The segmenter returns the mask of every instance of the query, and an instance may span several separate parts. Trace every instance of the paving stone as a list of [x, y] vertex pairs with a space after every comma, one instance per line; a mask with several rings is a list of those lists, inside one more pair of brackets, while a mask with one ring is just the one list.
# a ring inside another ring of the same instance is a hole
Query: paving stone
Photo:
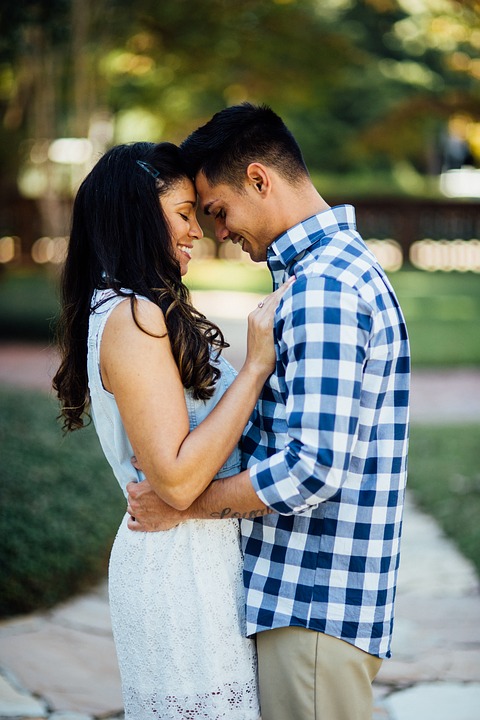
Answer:
[[[447, 602], [443, 608], [441, 602], [436, 603], [435, 611], [430, 618], [424, 617], [420, 601], [418, 611], [418, 617], [415, 617], [415, 607], [411, 604], [404, 611], [409, 617], [402, 617], [402, 607], [398, 607], [392, 646], [392, 661], [418, 663], [422, 657], [435, 656], [439, 658], [446, 657], [445, 668], [450, 667], [454, 653], [458, 653], [459, 659], [466, 653], [474, 656], [480, 649], [480, 642], [478, 620], [478, 609], [467, 604], [463, 608], [463, 601], [457, 601], [456, 614], [452, 616], [449, 611], [451, 605]], [[480, 680], [480, 669], [477, 664], [477, 676], [465, 678], [471, 680]]]
[[479, 720], [480, 714], [480, 684], [444, 683], [433, 683], [429, 684], [421, 684], [403, 691], [393, 693], [385, 700], [385, 705], [393, 720], [456, 720]]
[[119, 713], [123, 708], [118, 667], [112, 638], [60, 627], [54, 624], [45, 623], [39, 631], [22, 635], [3, 636], [0, 648], [0, 664], [9, 668], [32, 693], [44, 698], [53, 711], [71, 711], [96, 716]]
[[[451, 665], [444, 675], [445, 680], [454, 680], [472, 682], [480, 682], [480, 648], [477, 649], [455, 650], [451, 652], [450, 659]], [[480, 717], [480, 705], [479, 707], [479, 719]]]
[[21, 616], [0, 621], [0, 637], [2, 638], [12, 635], [25, 634], [31, 632], [37, 632], [47, 621], [47, 616], [42, 614], [34, 614], [31, 616]]
[[462, 421], [478, 422], [480, 415], [480, 374], [476, 368], [459, 368], [457, 369], [438, 370], [430, 369], [414, 369], [412, 373], [411, 394], [411, 420], [438, 424]]
[[14, 386], [24, 386], [41, 390], [51, 391], [51, 381], [59, 363], [59, 354], [55, 348], [39, 344], [9, 343], [2, 343], [0, 370], [0, 382]]
[[385, 685], [381, 685], [376, 679], [373, 684], [374, 709], [373, 710], [372, 720], [391, 720], [387, 708], [385, 707], [384, 700], [387, 695], [391, 692], [391, 688]]
[[428, 682], [432, 682], [443, 679], [449, 668], [449, 659], [445, 654], [441, 655], [426, 654], [419, 657], [412, 661], [402, 661], [391, 659], [384, 662], [377, 677], [379, 682], [383, 684], [388, 685], [392, 688], [405, 688], [417, 683]]
[[432, 637], [429, 642], [428, 627], [426, 633], [413, 640], [409, 648], [409, 652], [394, 652], [392, 658], [384, 662], [378, 676], [378, 681], [392, 686], [405, 687], [416, 682], [442, 680], [480, 681], [480, 647], [476, 645], [472, 647], [461, 647], [453, 642], [447, 642], [440, 644], [435, 641], [435, 631], [432, 629]]
[[447, 538], [433, 519], [418, 509], [414, 504], [411, 493], [407, 490], [404, 517], [399, 574], [398, 575], [398, 597], [409, 594], [431, 598], [438, 597], [444, 599], [450, 597], [454, 598], [479, 595], [479, 579], [472, 564], [462, 556], [453, 543]]
[[471, 564], [463, 558], [452, 543], [447, 540], [433, 520], [417, 509], [408, 493], [404, 527], [404, 541], [397, 595], [395, 624], [392, 645], [392, 658], [384, 662], [377, 679], [379, 683], [394, 687], [405, 688], [417, 683], [445, 680], [480, 681], [480, 665], [477, 658], [480, 648], [480, 599], [478, 579]]
[[79, 713], [73, 712], [55, 712], [49, 716], [49, 720], [92, 720], [91, 716]]
[[372, 720], [392, 720], [388, 710], [385, 707], [381, 706], [376, 706], [373, 711]]
[[480, 595], [458, 598], [431, 598], [411, 596], [407, 597], [399, 595], [396, 605], [396, 615], [397, 619], [392, 647], [396, 655], [400, 653], [409, 654], [409, 647], [413, 647], [416, 653], [420, 645], [427, 647], [433, 647], [447, 644], [470, 648], [480, 646]]
[[374, 700], [375, 704], [381, 704], [383, 700], [387, 695], [391, 693], [391, 689], [388, 685], [384, 685], [378, 680], [378, 676], [373, 683], [373, 692]]
[[101, 590], [105, 582], [96, 590], [92, 594], [84, 595], [58, 606], [50, 613], [49, 618], [50, 622], [75, 629], [102, 635], [112, 636], [111, 621], [108, 601], [102, 594]]
[[0, 675], [0, 719], [16, 717], [33, 718], [45, 718], [47, 715], [45, 704], [31, 696], [28, 692], [21, 690], [11, 678]]

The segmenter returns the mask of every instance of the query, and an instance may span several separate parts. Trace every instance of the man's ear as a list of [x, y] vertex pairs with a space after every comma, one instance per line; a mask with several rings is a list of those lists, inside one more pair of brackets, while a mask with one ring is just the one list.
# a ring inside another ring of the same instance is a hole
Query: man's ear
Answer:
[[271, 190], [271, 177], [269, 171], [266, 166], [261, 163], [253, 162], [248, 165], [246, 172], [247, 182], [255, 191], [264, 196], [268, 195]]

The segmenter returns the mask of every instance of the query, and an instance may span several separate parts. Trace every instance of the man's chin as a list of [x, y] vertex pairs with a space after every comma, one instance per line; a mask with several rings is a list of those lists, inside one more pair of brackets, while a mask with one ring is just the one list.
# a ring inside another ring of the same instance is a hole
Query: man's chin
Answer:
[[249, 255], [251, 260], [256, 263], [265, 262], [266, 260], [266, 254], [264, 255], [257, 254], [250, 250], [244, 249], [244, 252]]

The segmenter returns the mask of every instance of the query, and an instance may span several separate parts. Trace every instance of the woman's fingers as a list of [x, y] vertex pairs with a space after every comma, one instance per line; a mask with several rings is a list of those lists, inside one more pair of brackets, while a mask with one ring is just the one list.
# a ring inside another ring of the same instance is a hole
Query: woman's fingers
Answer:
[[266, 315], [272, 309], [272, 305], [275, 309], [277, 307], [281, 299], [285, 293], [291, 286], [296, 280], [295, 276], [292, 276], [276, 290], [266, 296], [263, 300], [258, 303], [257, 308], [259, 312], [263, 311]]

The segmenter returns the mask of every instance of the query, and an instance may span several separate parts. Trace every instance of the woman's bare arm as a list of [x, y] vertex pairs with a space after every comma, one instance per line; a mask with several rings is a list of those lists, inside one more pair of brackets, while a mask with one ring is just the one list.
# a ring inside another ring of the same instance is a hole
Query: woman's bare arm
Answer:
[[101, 368], [104, 385], [115, 397], [126, 431], [139, 462], [153, 489], [161, 499], [178, 510], [185, 510], [203, 492], [234, 449], [247, 422], [266, 379], [273, 369], [275, 355], [273, 345], [273, 313], [286, 287], [267, 297], [263, 306], [250, 313], [247, 358], [236, 379], [207, 418], [191, 432], [182, 383], [172, 352], [168, 336], [158, 338], [167, 333], [162, 312], [156, 305], [143, 301], [137, 302], [137, 316], [140, 324], [157, 338], [140, 330], [133, 321], [129, 302], [123, 302], [112, 312], [104, 331], [101, 348]]

